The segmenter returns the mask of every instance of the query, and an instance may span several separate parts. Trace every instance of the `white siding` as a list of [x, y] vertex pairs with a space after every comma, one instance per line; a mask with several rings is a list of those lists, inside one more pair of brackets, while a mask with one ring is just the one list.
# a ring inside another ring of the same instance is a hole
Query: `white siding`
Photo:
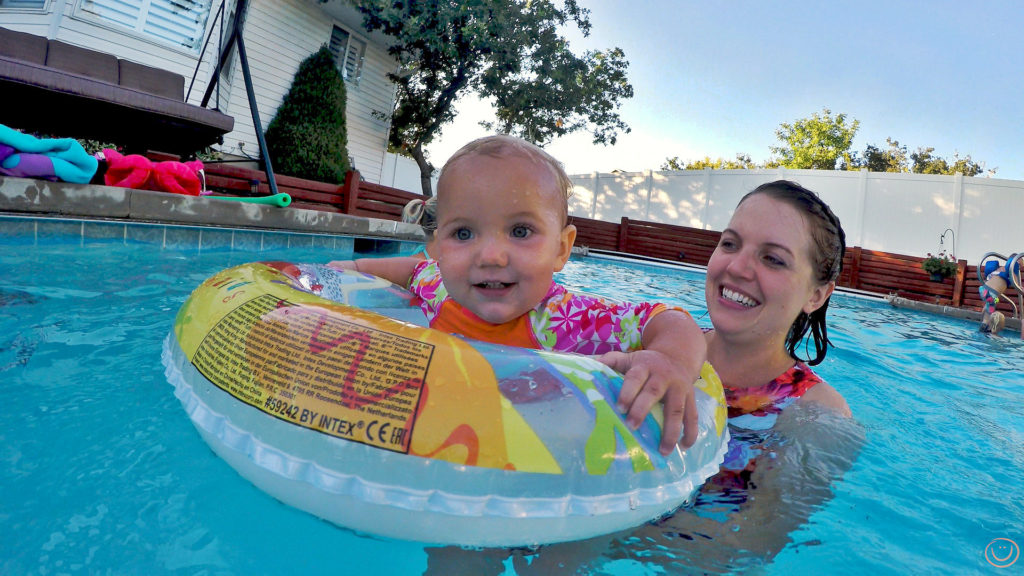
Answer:
[[11, 8], [0, 9], [0, 27], [8, 28], [41, 36], [48, 37], [53, 12], [60, 7], [61, 0], [52, 0], [45, 4], [43, 9]]
[[[366, 40], [359, 32], [330, 19], [313, 2], [253, 0], [245, 25], [245, 43], [263, 130], [269, 125], [289, 88], [300, 63], [329, 40], [334, 24], [344, 27], [354, 36]], [[368, 42], [359, 85], [347, 84], [347, 116], [348, 150], [362, 176], [372, 182], [380, 182], [387, 141], [387, 123], [374, 117], [373, 110], [389, 114], [395, 89], [385, 75], [395, 66], [383, 47]], [[235, 117], [235, 131], [225, 136], [223, 151], [232, 154], [258, 156], [258, 147], [241, 71], [236, 63], [227, 113]]]
[[[361, 30], [334, 20], [311, 0], [251, 0], [244, 30], [245, 45], [262, 127], [265, 131], [288, 90], [300, 63], [330, 39], [332, 27], [337, 24], [368, 43], [359, 84], [347, 84], [347, 116], [348, 150], [362, 176], [370, 182], [380, 182], [387, 143], [388, 122], [375, 117], [374, 112], [390, 115], [395, 92], [386, 74], [394, 69], [394, 63], [381, 43], [370, 38]], [[45, 11], [0, 11], [0, 26], [57, 39], [72, 44], [116, 55], [121, 58], [179, 73], [184, 77], [187, 92], [200, 54], [163, 45], [76, 12], [77, 0], [51, 0]], [[224, 144], [217, 148], [228, 154], [258, 157], [259, 149], [240, 67], [235, 57], [232, 86], [220, 86], [220, 109], [235, 118], [235, 130], [224, 137]], [[217, 57], [217, 42], [214, 38], [203, 59], [188, 101], [193, 104], [200, 103]], [[221, 1], [215, 0], [207, 24], [207, 35]]]

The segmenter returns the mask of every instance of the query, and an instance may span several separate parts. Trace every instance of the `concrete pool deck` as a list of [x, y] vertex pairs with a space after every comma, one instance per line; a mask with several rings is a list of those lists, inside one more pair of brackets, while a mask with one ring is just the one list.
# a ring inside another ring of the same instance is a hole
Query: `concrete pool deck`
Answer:
[[[414, 242], [423, 242], [426, 238], [420, 226], [395, 221], [298, 208], [286, 208], [204, 197], [194, 197], [168, 193], [89, 184], [84, 185], [0, 176], [0, 216], [79, 219], [134, 223], [143, 223], [313, 234]], [[906, 308], [973, 321], [980, 321], [980, 311], [933, 304], [870, 293], [871, 297], [884, 298], [894, 307]], [[1021, 319], [1007, 318], [1004, 334], [1015, 335], [1020, 333]]]
[[90, 184], [84, 185], [0, 176], [0, 215], [60, 218], [72, 218], [264, 230], [332, 235], [385, 238], [405, 241], [422, 242], [425, 238], [420, 226], [394, 221], [354, 216], [324, 211], [295, 208], [283, 208], [243, 202]]

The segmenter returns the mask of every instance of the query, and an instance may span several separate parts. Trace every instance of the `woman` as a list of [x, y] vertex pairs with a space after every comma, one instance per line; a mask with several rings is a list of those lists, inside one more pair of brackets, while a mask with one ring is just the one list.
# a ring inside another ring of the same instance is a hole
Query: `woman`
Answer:
[[[794, 183], [780, 180], [759, 186], [741, 200], [709, 261], [705, 288], [707, 306], [714, 329], [706, 333], [709, 361], [714, 365], [729, 393], [728, 401], [734, 413], [752, 413], [774, 407], [780, 410], [794, 400], [815, 403], [847, 416], [851, 413], [843, 397], [808, 368], [824, 360], [828, 345], [826, 316], [829, 300], [839, 274], [845, 247], [845, 236], [837, 217], [814, 193]], [[801, 359], [800, 349], [809, 333], [803, 352], [813, 343], [814, 354]]]
[[[845, 248], [845, 235], [837, 217], [816, 194], [792, 182], [781, 180], [761, 185], [742, 198], [709, 261], [705, 287], [706, 302], [714, 329], [706, 332], [708, 361], [714, 366], [725, 387], [731, 417], [767, 418], [757, 428], [770, 428], [777, 413], [797, 400], [827, 408], [845, 416], [851, 416], [847, 403], [835, 389], [820, 379], [809, 367], [820, 363], [825, 357], [828, 347], [826, 312], [840, 269]], [[614, 352], [603, 355], [600, 359], [624, 374], [630, 367], [629, 356]], [[815, 347], [813, 356], [801, 358], [799, 348]], [[649, 396], [664, 397], [664, 390], [649, 390]]]
[[[693, 504], [664, 519], [618, 536], [588, 567], [595, 568], [610, 560], [627, 558], [646, 563], [664, 563], [666, 571], [725, 572], [766, 564], [791, 540], [789, 535], [831, 496], [831, 486], [851, 465], [864, 438], [843, 396], [810, 369], [824, 360], [828, 346], [826, 314], [845, 251], [845, 236], [838, 219], [816, 194], [792, 182], [781, 180], [759, 186], [741, 199], [708, 264], [704, 293], [713, 328], [705, 333], [709, 359], [723, 382], [729, 410], [730, 445], [720, 471], [703, 485]], [[557, 551], [564, 557], [585, 546], [580, 543]], [[605, 545], [595, 538], [589, 549]]]

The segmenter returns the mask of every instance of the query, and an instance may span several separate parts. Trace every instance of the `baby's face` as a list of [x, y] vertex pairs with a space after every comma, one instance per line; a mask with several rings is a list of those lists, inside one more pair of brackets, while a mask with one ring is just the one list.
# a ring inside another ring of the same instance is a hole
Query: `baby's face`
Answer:
[[430, 251], [437, 259], [446, 288], [453, 299], [485, 321], [498, 324], [517, 318], [535, 307], [547, 293], [554, 273], [562, 269], [569, 256], [576, 228], [564, 225], [564, 197], [558, 191], [555, 178], [549, 169], [529, 159], [515, 155], [498, 158], [482, 155], [472, 155], [463, 158], [447, 168], [438, 186], [438, 228]]

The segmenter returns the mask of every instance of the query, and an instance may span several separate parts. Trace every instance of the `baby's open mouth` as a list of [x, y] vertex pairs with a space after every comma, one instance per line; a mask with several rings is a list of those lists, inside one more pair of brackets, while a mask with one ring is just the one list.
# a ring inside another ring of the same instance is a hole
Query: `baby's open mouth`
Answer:
[[502, 282], [491, 281], [487, 282], [483, 282], [475, 283], [474, 286], [479, 288], [486, 289], [502, 289], [510, 287], [514, 285], [514, 283], [508, 283]]

